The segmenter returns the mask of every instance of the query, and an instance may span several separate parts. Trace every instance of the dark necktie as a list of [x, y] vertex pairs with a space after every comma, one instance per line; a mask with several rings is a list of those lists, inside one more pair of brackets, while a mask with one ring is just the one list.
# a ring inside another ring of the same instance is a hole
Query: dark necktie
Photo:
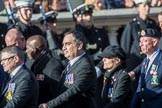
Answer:
[[69, 62], [66, 68], [67, 72], [71, 67], [71, 64]]
[[107, 87], [108, 89], [107, 84], [107, 79], [104, 75], [103, 85], [101, 95], [101, 97], [103, 101], [103, 103], [105, 103], [107, 99]]
[[148, 65], [150, 60], [149, 59], [148, 57], [147, 59], [145, 59], [144, 63], [143, 72], [141, 74], [141, 86], [144, 87], [145, 85], [145, 76], [147, 75]]
[[145, 62], [145, 68], [144, 66], [145, 69], [145, 73], [147, 71], [149, 62], [150, 61], [148, 57]]

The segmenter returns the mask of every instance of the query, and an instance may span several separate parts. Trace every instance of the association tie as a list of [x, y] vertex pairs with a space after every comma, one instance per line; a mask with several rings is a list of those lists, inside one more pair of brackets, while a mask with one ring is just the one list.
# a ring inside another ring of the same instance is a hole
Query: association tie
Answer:
[[144, 68], [143, 66], [144, 69], [142, 73], [141, 74], [141, 86], [144, 87], [145, 85], [145, 78], [147, 74], [148, 66], [150, 60], [148, 59], [150, 58], [146, 58], [144, 62]]
[[67, 72], [71, 67], [71, 64], [69, 62], [66, 68]]
[[103, 103], [105, 103], [107, 99], [107, 80], [106, 76], [104, 76], [103, 85], [101, 95], [101, 97], [103, 101]]

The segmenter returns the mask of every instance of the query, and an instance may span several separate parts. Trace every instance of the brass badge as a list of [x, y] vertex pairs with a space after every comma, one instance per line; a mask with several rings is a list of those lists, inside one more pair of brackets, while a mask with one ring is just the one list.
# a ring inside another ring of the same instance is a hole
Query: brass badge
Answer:
[[146, 34], [144, 30], [141, 31], [141, 36], [145, 36], [145, 34]]
[[8, 91], [7, 93], [6, 100], [8, 101], [12, 100], [12, 91]]

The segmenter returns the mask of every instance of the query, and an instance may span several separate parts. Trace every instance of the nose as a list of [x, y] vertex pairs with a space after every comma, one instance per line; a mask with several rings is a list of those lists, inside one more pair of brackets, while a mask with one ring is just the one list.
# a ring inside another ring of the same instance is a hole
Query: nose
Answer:
[[3, 64], [3, 61], [0, 62], [3, 67], [4, 62]]
[[62, 46], [62, 50], [65, 50], [66, 48], [64, 43]]

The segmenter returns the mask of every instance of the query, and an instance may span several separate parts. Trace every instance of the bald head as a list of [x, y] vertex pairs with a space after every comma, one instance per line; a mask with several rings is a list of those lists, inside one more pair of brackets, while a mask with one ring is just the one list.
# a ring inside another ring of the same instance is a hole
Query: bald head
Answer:
[[27, 39], [26, 46], [27, 49], [26, 50], [27, 53], [29, 58], [34, 59], [40, 54], [42, 50], [47, 48], [47, 44], [46, 39], [42, 36], [38, 35], [34, 35], [32, 36]]
[[5, 37], [5, 42], [7, 46], [14, 45], [18, 46], [19, 47], [23, 50], [25, 49], [25, 39], [21, 32], [15, 28], [10, 29], [6, 34]]
[[28, 44], [33, 48], [37, 48], [41, 49], [42, 48], [46, 48], [47, 47], [47, 43], [44, 37], [43, 37], [39, 35], [34, 35], [30, 37], [27, 39], [27, 44]]

